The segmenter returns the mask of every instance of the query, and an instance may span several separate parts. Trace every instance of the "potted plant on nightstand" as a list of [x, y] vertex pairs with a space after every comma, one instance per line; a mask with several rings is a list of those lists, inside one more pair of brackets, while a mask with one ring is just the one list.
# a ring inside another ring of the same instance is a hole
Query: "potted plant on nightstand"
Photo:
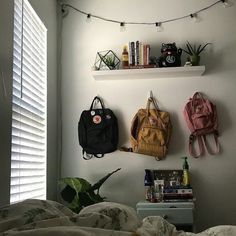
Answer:
[[200, 56], [201, 52], [205, 49], [207, 45], [212, 44], [210, 43], [206, 43], [203, 47], [201, 44], [197, 46], [195, 45], [197, 44], [191, 45], [187, 40], [186, 49], [182, 49], [183, 51], [189, 55], [187, 59], [188, 59], [188, 60], [191, 64], [193, 66], [198, 66], [200, 61]]

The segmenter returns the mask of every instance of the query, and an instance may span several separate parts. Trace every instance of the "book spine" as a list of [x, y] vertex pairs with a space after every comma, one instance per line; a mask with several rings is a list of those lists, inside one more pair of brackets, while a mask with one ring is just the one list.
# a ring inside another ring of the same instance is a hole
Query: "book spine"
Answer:
[[166, 194], [193, 194], [193, 190], [190, 188], [175, 188], [177, 189], [173, 188], [164, 188], [163, 192]]
[[135, 65], [135, 43], [133, 42], [131, 42], [131, 64], [129, 65]]
[[146, 51], [147, 65], [149, 65], [150, 61], [149, 62], [150, 54], [150, 46], [148, 43]]
[[139, 53], [139, 41], [136, 41], [135, 46], [135, 65], [139, 65], [140, 56]]
[[143, 65], [143, 44], [141, 41], [139, 44], [139, 65]]
[[132, 61], [131, 48], [131, 42], [128, 43], [128, 47], [129, 61], [129, 65], [132, 65]]
[[145, 43], [143, 46], [143, 64], [146, 65], [147, 65], [147, 46]]

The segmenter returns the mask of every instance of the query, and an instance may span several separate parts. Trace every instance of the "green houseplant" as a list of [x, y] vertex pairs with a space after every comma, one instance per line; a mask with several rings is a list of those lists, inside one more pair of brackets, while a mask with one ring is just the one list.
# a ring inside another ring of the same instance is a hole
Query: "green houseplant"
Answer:
[[86, 180], [82, 178], [72, 177], [68, 177], [60, 179], [59, 184], [62, 185], [61, 195], [62, 199], [68, 203], [68, 207], [73, 211], [76, 213], [80, 213], [79, 212], [83, 207], [97, 203], [105, 200], [105, 198], [100, 196], [99, 191], [100, 188], [105, 181], [113, 174], [121, 169], [122, 168], [119, 168], [114, 171], [108, 174], [101, 179], [99, 181], [92, 185]]
[[202, 46], [201, 44], [197, 46], [196, 44], [191, 45], [189, 41], [187, 41], [186, 48], [187, 49], [182, 49], [183, 51], [189, 55], [187, 59], [189, 60], [187, 61], [190, 61], [193, 66], [198, 66], [200, 61], [200, 55], [203, 50], [208, 46], [206, 45], [212, 44], [210, 43], [206, 43], [206, 44]]
[[115, 57], [112, 55], [106, 55], [108, 56], [104, 56], [103, 59], [105, 63], [108, 67], [113, 69], [114, 67], [115, 69]]

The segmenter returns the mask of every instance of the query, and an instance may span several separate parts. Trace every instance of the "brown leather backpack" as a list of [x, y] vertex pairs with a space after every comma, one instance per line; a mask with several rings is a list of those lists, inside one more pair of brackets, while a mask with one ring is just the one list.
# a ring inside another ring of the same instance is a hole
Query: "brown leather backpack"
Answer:
[[[139, 109], [132, 121], [131, 128], [131, 133], [130, 140], [132, 148], [132, 151], [137, 153], [154, 156], [157, 160], [161, 160], [166, 156], [169, 142], [172, 130], [172, 126], [169, 113], [165, 111], [160, 111], [153, 97], [150, 97], [147, 102], [147, 106], [146, 109]], [[149, 109], [152, 102], [155, 109]]]

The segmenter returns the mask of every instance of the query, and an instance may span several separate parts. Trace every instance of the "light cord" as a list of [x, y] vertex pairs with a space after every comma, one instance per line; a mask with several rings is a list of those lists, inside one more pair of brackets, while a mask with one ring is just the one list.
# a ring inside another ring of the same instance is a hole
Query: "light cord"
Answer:
[[[205, 11], [211, 8], [219, 3], [225, 4], [226, 0], [219, 0], [195, 12], [190, 13], [190, 14], [179, 17], [174, 18], [161, 21], [149, 22], [140, 22], [120, 21], [106, 18], [83, 11], [69, 4], [62, 3], [61, 6], [62, 12], [64, 13], [69, 10], [65, 9], [68, 7], [71, 8], [76, 11], [82, 14], [87, 16], [89, 18], [93, 18], [91, 17], [105, 21], [119, 24], [123, 26], [126, 25], [152, 25], [157, 26], [157, 22], [161, 25], [167, 23], [191, 17], [194, 15], [196, 15], [201, 12]], [[67, 15], [66, 13], [65, 15]]]

